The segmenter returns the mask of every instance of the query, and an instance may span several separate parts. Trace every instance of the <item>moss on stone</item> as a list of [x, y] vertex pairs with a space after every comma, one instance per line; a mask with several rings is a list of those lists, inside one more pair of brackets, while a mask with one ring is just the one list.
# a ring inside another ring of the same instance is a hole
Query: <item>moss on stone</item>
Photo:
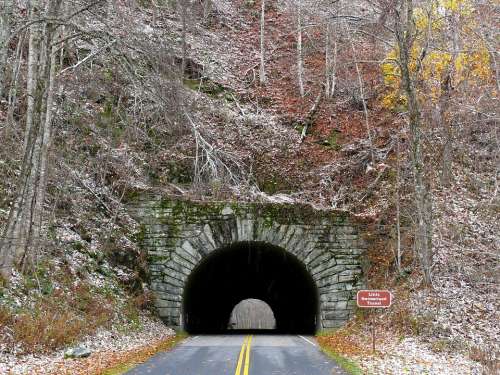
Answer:
[[325, 221], [334, 225], [345, 225], [349, 223], [349, 213], [344, 211], [318, 210], [307, 204], [274, 203], [246, 202], [197, 202], [181, 200], [174, 200], [167, 198], [163, 198], [159, 203], [159, 208], [172, 211], [164, 215], [169, 217], [168, 223], [180, 219], [184, 221], [197, 221], [202, 217], [219, 216], [224, 208], [229, 207], [233, 210], [235, 216], [242, 216], [247, 213], [256, 218], [260, 217], [264, 218], [266, 226], [270, 226], [275, 222], [281, 224], [313, 223], [317, 224]]
[[[191, 266], [183, 263], [182, 240], [205, 230], [205, 225], [210, 225], [216, 247], [232, 241], [237, 230], [245, 234], [238, 241], [267, 241], [283, 249], [284, 253], [300, 254], [313, 277], [321, 279], [342, 272], [343, 282], [339, 284], [339, 276], [335, 282], [340, 287], [327, 289], [321, 298], [328, 303], [335, 303], [339, 301], [352, 301], [356, 292], [363, 284], [356, 270], [362, 269], [362, 262], [364, 258], [351, 255], [354, 250], [361, 253], [362, 245], [358, 245], [358, 220], [348, 212], [336, 210], [318, 210], [308, 204], [284, 203], [238, 202], [233, 201], [210, 202], [182, 200], [160, 195], [141, 197], [139, 193], [134, 199], [140, 204], [139, 213], [147, 218], [147, 222], [141, 226], [136, 236], [137, 241], [143, 243], [143, 247], [149, 250], [148, 259], [152, 283], [160, 290], [167, 287], [161, 275], [171, 275], [170, 271], [189, 272]], [[191, 243], [200, 256], [213, 249], [212, 240], [203, 234]], [[174, 296], [179, 296], [179, 290], [169, 289], [164, 292]], [[236, 218], [245, 220], [240, 229], [236, 223]], [[330, 323], [343, 320], [335, 318], [323, 318]], [[174, 313], [169, 313], [168, 319], [178, 319]], [[326, 280], [329, 284], [335, 281]], [[303, 245], [303, 249], [296, 248]], [[347, 261], [340, 261], [349, 257]], [[323, 287], [329, 286], [324, 283]]]
[[131, 237], [134, 242], [138, 244], [143, 244], [144, 240], [146, 236], [146, 227], [144, 224], [140, 224], [139, 228], [137, 232], [133, 233]]
[[166, 255], [148, 254], [147, 258], [149, 263], [152, 264], [166, 263], [169, 259], [170, 261], [170, 256]]
[[139, 200], [139, 199], [142, 195], [143, 194], [141, 190], [137, 189], [129, 188], [127, 188], [124, 193], [122, 198], [122, 202], [126, 203], [130, 202], [134, 202]]

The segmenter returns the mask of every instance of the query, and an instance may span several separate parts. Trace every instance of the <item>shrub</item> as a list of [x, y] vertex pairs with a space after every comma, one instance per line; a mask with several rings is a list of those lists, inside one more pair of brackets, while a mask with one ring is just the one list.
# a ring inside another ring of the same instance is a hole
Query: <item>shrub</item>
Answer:
[[47, 294], [40, 294], [34, 301], [32, 306], [16, 310], [7, 306], [0, 306], [0, 335], [7, 327], [12, 345], [21, 344], [23, 351], [27, 353], [46, 352], [60, 348], [73, 343], [101, 327], [110, 325], [114, 316], [115, 301], [98, 293], [87, 285], [81, 283], [66, 289], [57, 289]]

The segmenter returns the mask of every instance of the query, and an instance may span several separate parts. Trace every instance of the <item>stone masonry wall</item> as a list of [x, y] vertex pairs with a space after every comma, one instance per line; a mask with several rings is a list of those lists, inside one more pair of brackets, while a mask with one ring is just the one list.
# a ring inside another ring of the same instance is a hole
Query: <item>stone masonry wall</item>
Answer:
[[130, 206], [130, 211], [141, 223], [140, 239], [148, 254], [151, 288], [156, 295], [158, 312], [167, 325], [182, 327], [182, 303], [183, 289], [187, 278], [200, 261], [214, 250], [239, 241], [258, 241], [278, 246], [292, 253], [303, 262], [317, 285], [320, 302], [319, 311], [320, 328], [340, 327], [353, 315], [356, 293], [363, 285], [361, 262], [365, 246], [355, 221], [347, 212], [315, 210], [309, 205], [212, 202], [197, 202], [173, 200], [159, 196], [148, 196], [138, 200]]

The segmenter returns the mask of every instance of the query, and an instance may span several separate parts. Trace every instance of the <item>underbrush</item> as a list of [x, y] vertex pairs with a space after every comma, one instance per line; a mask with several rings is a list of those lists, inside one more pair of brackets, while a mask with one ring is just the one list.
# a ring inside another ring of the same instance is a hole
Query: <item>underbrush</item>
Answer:
[[29, 309], [14, 310], [7, 307], [2, 308], [3, 319], [0, 323], [0, 329], [6, 331], [16, 345], [21, 345], [24, 352], [43, 352], [53, 350], [72, 343], [82, 337], [93, 332], [98, 328], [105, 326], [111, 322], [113, 317], [113, 309], [112, 302], [99, 296], [89, 298], [87, 290], [82, 296], [77, 289], [74, 294], [67, 294], [59, 293], [41, 298]]
[[108, 328], [115, 323], [139, 323], [139, 309], [144, 306], [147, 298], [142, 296], [132, 298], [119, 291], [119, 287], [111, 284], [98, 287], [90, 284], [87, 280], [74, 278], [69, 271], [49, 269], [46, 265], [30, 275], [22, 276], [16, 286], [0, 287], [0, 340], [7, 349], [15, 354], [38, 353], [46, 353], [72, 344], [86, 336], [95, 333], [98, 328]]

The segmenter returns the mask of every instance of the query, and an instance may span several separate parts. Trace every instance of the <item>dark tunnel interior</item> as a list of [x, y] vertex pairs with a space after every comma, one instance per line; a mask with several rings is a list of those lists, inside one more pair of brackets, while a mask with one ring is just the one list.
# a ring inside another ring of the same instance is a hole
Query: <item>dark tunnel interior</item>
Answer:
[[319, 301], [317, 288], [314, 281], [303, 263], [292, 254], [279, 247], [260, 242], [239, 242], [217, 250], [209, 255], [193, 270], [186, 283], [183, 298], [183, 315], [184, 329], [190, 333], [218, 333], [227, 331], [232, 310], [240, 301], [250, 298], [260, 299], [270, 305], [276, 320], [276, 331], [281, 333], [312, 334], [316, 331]]

